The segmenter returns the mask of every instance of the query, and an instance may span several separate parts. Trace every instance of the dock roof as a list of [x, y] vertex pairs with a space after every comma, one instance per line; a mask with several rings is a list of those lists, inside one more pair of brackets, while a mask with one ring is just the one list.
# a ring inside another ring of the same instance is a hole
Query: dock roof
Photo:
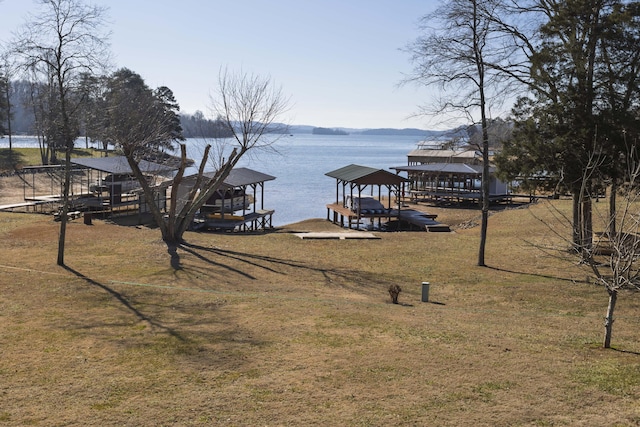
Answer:
[[378, 169], [370, 167], [352, 164], [333, 171], [325, 173], [325, 175], [340, 181], [354, 183], [360, 185], [399, 185], [408, 180], [394, 173], [382, 169]]
[[[73, 158], [70, 163], [107, 173], [116, 174], [128, 174], [133, 172], [125, 156], [115, 156], [111, 157], [89, 158]], [[139, 163], [140, 170], [144, 173], [149, 174], [170, 172], [178, 169], [175, 167], [169, 166], [143, 160], [142, 159]]]
[[[240, 167], [232, 169], [224, 182], [225, 185], [231, 187], [241, 187], [249, 185], [256, 184], [276, 179], [276, 177], [244, 167]], [[210, 179], [215, 176], [215, 172], [204, 173], [204, 176]]]
[[474, 150], [458, 150], [442, 149], [422, 148], [418, 148], [413, 150], [409, 152], [408, 156], [422, 157], [443, 158], [454, 158], [473, 159], [479, 157], [479, 154]]
[[[428, 164], [396, 166], [391, 168], [399, 172], [401, 171], [414, 172], [447, 173], [477, 175], [482, 175], [483, 171], [483, 165], [472, 165], [461, 163], [431, 163]], [[490, 167], [490, 173], [495, 172], [495, 167]]]

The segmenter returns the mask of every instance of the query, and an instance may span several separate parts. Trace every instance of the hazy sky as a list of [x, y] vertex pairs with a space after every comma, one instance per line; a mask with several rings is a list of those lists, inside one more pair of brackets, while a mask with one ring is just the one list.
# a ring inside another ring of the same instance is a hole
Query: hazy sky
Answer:
[[[426, 118], [407, 118], [429, 101], [427, 89], [411, 86], [397, 87], [403, 76], [411, 71], [409, 55], [401, 50], [419, 35], [417, 24], [419, 18], [435, 8], [436, 0], [118, 0], [93, 0], [97, 4], [107, 6], [115, 67], [126, 67], [140, 74], [152, 88], [163, 85], [171, 89], [184, 112], [208, 111], [209, 96], [215, 88], [221, 67], [269, 76], [291, 99], [291, 109], [283, 119], [289, 123], [329, 127], [375, 128], [382, 127], [436, 129], [438, 123]], [[10, 40], [12, 31], [25, 21], [26, 13], [39, 10], [35, 0], [0, 0], [1, 41]]]

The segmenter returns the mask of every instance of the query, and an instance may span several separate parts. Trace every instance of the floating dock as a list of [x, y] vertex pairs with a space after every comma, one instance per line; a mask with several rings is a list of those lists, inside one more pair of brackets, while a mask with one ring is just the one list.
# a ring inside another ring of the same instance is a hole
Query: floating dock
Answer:
[[211, 218], [199, 218], [194, 221], [192, 229], [197, 230], [204, 228], [213, 230], [238, 231], [254, 231], [272, 229], [272, 216], [275, 210], [257, 210], [257, 211], [241, 215], [235, 215], [215, 216]]
[[327, 220], [331, 221], [335, 224], [339, 224], [344, 227], [346, 222], [349, 229], [353, 226], [358, 226], [362, 220], [376, 220], [380, 221], [385, 219], [389, 222], [395, 220], [406, 222], [419, 229], [430, 232], [451, 232], [450, 225], [443, 224], [436, 221], [437, 215], [427, 213], [412, 209], [390, 209], [380, 213], [363, 214], [359, 215], [351, 210], [338, 204], [330, 204], [325, 207], [327, 207]]
[[449, 225], [443, 224], [436, 221], [437, 215], [429, 214], [412, 209], [400, 210], [398, 219], [429, 232], [450, 232], [451, 230]]

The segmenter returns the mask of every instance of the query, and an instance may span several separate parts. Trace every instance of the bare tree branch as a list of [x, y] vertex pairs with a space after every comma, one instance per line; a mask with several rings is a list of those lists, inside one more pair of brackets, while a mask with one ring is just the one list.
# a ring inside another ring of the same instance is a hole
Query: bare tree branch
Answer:
[[20, 63], [25, 71], [30, 71], [41, 81], [51, 85], [58, 110], [57, 114], [58, 120], [54, 125], [61, 140], [60, 145], [65, 149], [65, 172], [57, 264], [64, 265], [64, 253], [70, 181], [71, 153], [76, 134], [72, 125], [79, 107], [79, 102], [73, 98], [73, 91], [79, 85], [81, 73], [97, 73], [106, 62], [108, 55], [108, 34], [101, 32], [105, 19], [106, 9], [96, 6], [90, 6], [79, 0], [40, 0], [41, 10], [39, 14], [31, 16], [29, 20], [20, 30], [13, 45], [13, 51], [20, 59]]

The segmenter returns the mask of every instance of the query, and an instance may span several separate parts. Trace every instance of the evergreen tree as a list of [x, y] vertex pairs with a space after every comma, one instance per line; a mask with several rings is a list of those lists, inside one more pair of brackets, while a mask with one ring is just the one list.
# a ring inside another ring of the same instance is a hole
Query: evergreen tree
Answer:
[[160, 110], [162, 117], [161, 121], [166, 128], [166, 140], [162, 141], [159, 141], [159, 146], [168, 148], [173, 147], [173, 144], [178, 141], [184, 141], [183, 131], [179, 114], [180, 108], [176, 100], [172, 91], [167, 86], [162, 86], [154, 90], [154, 95], [156, 100], [157, 106]]
[[[638, 87], [637, 81], [639, 56], [637, 4], [613, 0], [578, 0], [569, 2], [533, 2], [535, 7], [530, 9], [542, 14], [546, 19], [539, 28], [540, 41], [530, 54], [530, 86], [532, 95], [530, 99], [520, 101], [514, 111], [518, 120], [512, 141], [506, 144], [498, 162], [502, 172], [512, 178], [523, 172], [551, 177], [573, 195], [573, 242], [587, 257], [592, 239], [591, 196], [598, 190], [602, 176], [598, 177], [594, 174], [594, 157], [598, 155], [600, 165], [605, 164], [612, 166], [619, 164], [619, 151], [616, 141], [621, 141], [620, 134], [625, 129], [636, 127], [632, 105], [637, 105]], [[599, 173], [609, 179], [615, 172], [615, 168], [599, 168]]]
[[158, 159], [159, 153], [166, 150], [174, 150], [176, 142], [184, 139], [179, 113], [179, 106], [171, 90], [165, 86], [152, 91], [140, 75], [124, 67], [112, 74], [107, 80], [103, 101], [98, 102], [105, 115], [95, 121], [102, 124], [96, 134], [99, 139], [113, 144], [124, 151], [126, 155], [136, 159]]

